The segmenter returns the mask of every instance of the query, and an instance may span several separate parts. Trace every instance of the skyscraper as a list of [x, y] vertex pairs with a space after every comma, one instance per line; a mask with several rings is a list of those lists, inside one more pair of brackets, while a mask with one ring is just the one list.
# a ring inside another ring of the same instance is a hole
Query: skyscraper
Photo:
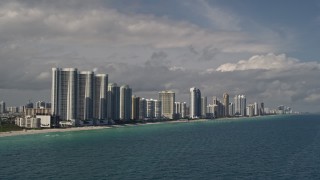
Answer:
[[213, 96], [212, 99], [213, 104], [214, 108], [214, 117], [223, 117], [224, 115], [224, 110], [223, 112], [224, 108], [223, 105], [220, 100], [217, 100], [219, 99], [215, 96]]
[[140, 120], [144, 120], [146, 117], [146, 112], [147, 107], [146, 103], [147, 105], [146, 100], [145, 98], [141, 98], [139, 104], [139, 118]]
[[94, 85], [93, 87], [94, 79], [94, 73], [91, 71], [81, 71], [78, 75], [78, 94], [79, 92], [78, 101], [78, 119], [81, 120], [92, 120], [93, 118], [93, 99], [94, 89], [93, 91]]
[[237, 95], [234, 97], [235, 111], [235, 115], [240, 116], [246, 116], [246, 99], [245, 95]]
[[234, 103], [229, 103], [229, 116], [234, 116]]
[[192, 118], [197, 118], [201, 117], [201, 94], [200, 90], [194, 87], [190, 88], [190, 110], [189, 114], [190, 113], [189, 117]]
[[201, 97], [201, 116], [202, 118], [206, 118], [207, 110], [207, 97], [205, 96], [206, 97]]
[[94, 101], [93, 105], [94, 113], [94, 118], [98, 120], [107, 120], [108, 118], [108, 90], [108, 74], [96, 74], [94, 78]]
[[59, 116], [61, 120], [72, 120], [74, 125], [75, 124], [76, 124], [75, 120], [77, 117], [77, 97], [78, 93], [77, 89], [78, 85], [77, 80], [78, 75], [77, 70], [76, 68], [52, 68], [52, 89], [51, 100], [52, 104], [51, 111], [52, 115], [57, 116]]
[[109, 83], [108, 86], [108, 97], [107, 99], [108, 103], [107, 107], [108, 111], [107, 110], [108, 119], [111, 120], [119, 120], [120, 118], [120, 89], [117, 85], [116, 83]]
[[260, 110], [260, 115], [264, 115], [265, 113], [264, 107], [264, 103], [262, 102], [261, 101]]
[[223, 107], [224, 111], [224, 117], [228, 117], [229, 115], [229, 95], [226, 93], [224, 93], [223, 96], [223, 105], [224, 109]]
[[154, 109], [155, 114], [155, 116], [154, 114], [155, 119], [161, 119], [162, 112], [161, 109], [162, 105], [161, 107], [162, 102], [158, 100], [154, 100], [154, 105], [155, 111]]
[[92, 119], [102, 120], [106, 119], [107, 106], [107, 92], [108, 74], [99, 74], [95, 75], [93, 71], [84, 71], [78, 72], [77, 68], [52, 68], [52, 81], [51, 104], [51, 114], [58, 117], [62, 120], [71, 121], [71, 125], [78, 125], [81, 123], [77, 120], [94, 120]]
[[132, 95], [132, 108], [131, 119], [134, 120], [139, 120], [139, 113], [140, 107], [139, 109], [140, 105], [140, 97], [136, 97], [135, 95]]
[[132, 108], [131, 109], [132, 101], [132, 92], [131, 88], [127, 85], [124, 85], [120, 87], [120, 120], [125, 120], [123, 121], [130, 120], [131, 116], [131, 112]]
[[4, 101], [1, 101], [0, 104], [0, 114], [7, 112], [6, 111], [6, 105]]
[[175, 93], [172, 91], [161, 91], [160, 93], [159, 91], [159, 96], [158, 100], [161, 101], [161, 108], [162, 116], [166, 118], [173, 119], [174, 117], [175, 111], [174, 107], [175, 108], [174, 104], [175, 100]]
[[155, 103], [153, 99], [146, 99], [146, 118], [153, 119], [155, 116]]
[[258, 103], [256, 102], [253, 104], [254, 108], [254, 116], [258, 116], [259, 114], [259, 110]]

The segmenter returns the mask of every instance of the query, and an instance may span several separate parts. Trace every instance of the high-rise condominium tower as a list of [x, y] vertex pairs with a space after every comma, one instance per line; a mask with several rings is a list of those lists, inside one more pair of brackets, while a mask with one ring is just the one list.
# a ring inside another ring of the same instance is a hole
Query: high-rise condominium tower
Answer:
[[118, 87], [116, 83], [109, 83], [108, 86], [108, 104], [107, 106], [108, 110], [107, 115], [108, 113], [108, 119], [111, 120], [119, 120], [120, 118], [120, 87]]
[[79, 86], [78, 93], [79, 93], [78, 100], [78, 119], [81, 120], [86, 120], [93, 119], [93, 98], [94, 93], [93, 88], [94, 88], [93, 83], [94, 85], [94, 73], [91, 71], [81, 71], [78, 75], [78, 88]]
[[106, 115], [107, 109], [106, 110], [107, 95], [106, 86], [108, 82], [108, 74], [99, 74], [95, 75], [92, 71], [84, 71], [78, 72], [76, 68], [52, 68], [52, 79], [51, 110], [51, 114], [57, 116], [62, 120], [71, 120], [75, 126], [79, 123], [77, 120], [91, 120], [95, 119], [102, 120], [106, 119]]
[[52, 107], [51, 111], [52, 115], [59, 116], [61, 120], [75, 120], [77, 117], [77, 105], [78, 85], [77, 80], [78, 76], [77, 69], [75, 68], [52, 68], [52, 92], [51, 97]]
[[246, 99], [245, 95], [236, 95], [234, 98], [235, 111], [235, 115], [242, 116], [246, 116]]
[[0, 114], [7, 112], [6, 111], [6, 105], [4, 101], [1, 101], [0, 104]]
[[201, 116], [202, 118], [206, 118], [207, 110], [207, 97], [205, 96], [206, 97], [201, 97]]
[[161, 101], [161, 108], [162, 116], [167, 117], [165, 118], [173, 119], [175, 114], [175, 97], [175, 93], [172, 91], [161, 91], [160, 93], [159, 91], [159, 96], [158, 100]]
[[106, 74], [97, 74], [94, 78], [94, 115], [95, 119], [102, 120], [106, 120], [108, 116], [108, 96], [107, 91], [108, 79], [108, 75]]
[[192, 118], [197, 118], [201, 117], [201, 94], [200, 90], [194, 87], [190, 88], [190, 110], [189, 114], [190, 113], [189, 117]]
[[120, 120], [130, 120], [131, 116], [131, 112], [132, 108], [131, 106], [132, 104], [132, 90], [128, 85], [124, 85], [120, 87]]
[[136, 97], [135, 95], [132, 95], [132, 106], [131, 119], [134, 120], [139, 120], [139, 113], [140, 107], [139, 109], [140, 105], [140, 97]]
[[223, 105], [224, 109], [223, 107], [224, 111], [224, 116], [227, 117], [229, 116], [229, 95], [226, 93], [224, 93], [223, 96]]
[[147, 103], [145, 98], [141, 98], [139, 104], [139, 119], [142, 120], [143, 120], [147, 117], [146, 113], [147, 109], [146, 111], [147, 107]]

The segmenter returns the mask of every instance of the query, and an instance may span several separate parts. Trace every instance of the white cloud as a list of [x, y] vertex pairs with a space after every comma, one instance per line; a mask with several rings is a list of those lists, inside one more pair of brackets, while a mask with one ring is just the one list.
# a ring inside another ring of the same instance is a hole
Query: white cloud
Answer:
[[285, 69], [300, 68], [304, 67], [305, 68], [320, 68], [320, 64], [316, 62], [301, 62], [297, 59], [289, 57], [288, 57], [284, 54], [276, 55], [272, 53], [270, 53], [266, 55], [256, 55], [247, 60], [241, 60], [236, 63], [228, 63], [220, 65], [216, 70], [222, 72], [235, 71], [254, 70], [259, 69], [266, 70]]
[[306, 102], [311, 103], [319, 102], [320, 98], [320, 94], [310, 94], [310, 95], [304, 98], [304, 99]]
[[77, 43], [94, 44], [105, 43], [114, 46], [151, 46], [157, 48], [167, 48], [186, 47], [191, 45], [201, 47], [214, 46], [212, 47], [225, 52], [249, 52], [258, 53], [276, 50], [271, 44], [264, 44], [263, 41], [254, 43], [254, 38], [243, 32], [229, 31], [225, 29], [233, 29], [236, 24], [231, 15], [230, 17], [218, 9], [210, 7], [204, 0], [199, 5], [201, 9], [205, 9], [207, 16], [218, 22], [214, 22], [223, 30], [215, 31], [203, 28], [189, 22], [172, 20], [165, 17], [156, 17], [151, 15], [133, 14], [124, 14], [114, 9], [102, 7], [93, 9], [89, 8], [82, 8], [76, 11], [73, 9], [64, 8], [58, 9], [49, 6], [35, 6], [31, 7], [24, 4], [15, 2], [3, 4], [0, 8], [0, 24], [2, 28], [0, 30], [0, 37], [11, 41], [34, 40], [43, 42], [64, 44], [69, 43]]

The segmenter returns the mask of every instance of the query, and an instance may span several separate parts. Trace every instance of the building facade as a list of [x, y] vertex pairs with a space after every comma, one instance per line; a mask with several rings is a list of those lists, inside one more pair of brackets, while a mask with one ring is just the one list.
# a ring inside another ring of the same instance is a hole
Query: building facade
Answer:
[[132, 101], [132, 90], [128, 85], [124, 85], [120, 87], [120, 120], [125, 121], [130, 120], [131, 116], [131, 112], [132, 108], [131, 109]]
[[170, 119], [174, 119], [175, 113], [175, 108], [174, 104], [175, 100], [175, 93], [172, 91], [162, 91], [158, 93], [159, 97], [158, 100], [161, 101], [161, 109], [162, 117]]
[[93, 113], [94, 109], [93, 108], [94, 89], [93, 91], [94, 85], [94, 73], [91, 71], [80, 71], [78, 75], [78, 96], [77, 100], [78, 100], [77, 104], [78, 108], [78, 118], [76, 119], [83, 120], [92, 120], [94, 116]]
[[134, 120], [139, 120], [140, 103], [140, 97], [136, 97], [135, 95], [132, 95], [132, 106], [131, 119]]
[[189, 118], [193, 119], [196, 118], [200, 118], [201, 116], [201, 94], [200, 90], [194, 87], [193, 87], [191, 88], [190, 89], [190, 107], [189, 112], [190, 110]]
[[229, 94], [225, 93], [223, 95], [223, 105], [224, 113], [224, 117], [228, 117], [229, 115]]
[[238, 116], [246, 116], [246, 107], [247, 107], [246, 103], [246, 99], [245, 95], [237, 95], [234, 97], [235, 111], [235, 115]]
[[53, 116], [59, 116], [61, 120], [66, 120], [73, 121], [73, 124], [77, 123], [75, 121], [77, 117], [77, 105], [78, 85], [77, 80], [78, 76], [77, 69], [75, 68], [52, 68], [52, 79], [51, 104], [52, 102], [51, 112]]
[[99, 120], [107, 120], [108, 118], [108, 74], [96, 74], [94, 77], [94, 93], [93, 98], [94, 100], [93, 105], [94, 119]]
[[111, 120], [119, 120], [120, 118], [120, 87], [115, 83], [109, 83], [108, 85], [108, 89], [107, 93], [108, 95], [107, 102], [108, 100], [107, 107], [107, 111], [108, 119]]

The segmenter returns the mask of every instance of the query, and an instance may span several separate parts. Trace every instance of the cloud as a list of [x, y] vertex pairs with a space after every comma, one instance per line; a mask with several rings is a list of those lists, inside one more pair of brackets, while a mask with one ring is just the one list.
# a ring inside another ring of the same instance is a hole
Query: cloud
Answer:
[[[221, 96], [226, 90], [232, 96], [236, 94], [246, 94], [249, 101], [263, 100], [269, 106], [287, 103], [297, 104], [302, 103], [299, 107], [307, 106], [319, 93], [319, 64], [315, 62], [303, 62], [285, 55], [266, 54], [271, 52], [278, 53], [284, 49], [280, 44], [283, 40], [281, 36], [275, 36], [273, 31], [265, 27], [260, 29], [268, 29], [254, 34], [242, 27], [241, 17], [217, 6], [205, 1], [198, 3], [191, 1], [190, 10], [196, 8], [196, 12], [190, 12], [190, 20], [183, 20], [164, 15], [141, 13], [133, 11], [125, 12], [116, 8], [109, 2], [94, 0], [89, 3], [85, 0], [73, 1], [58, 0], [54, 1], [11, 0], [13, 1], [0, 1], [0, 98], [15, 99], [16, 105], [29, 98], [49, 101], [51, 81], [50, 75], [52, 67], [76, 67], [80, 70], [93, 70], [97, 73], [109, 73], [109, 82], [115, 82], [120, 85], [129, 84], [137, 95], [144, 97], [149, 95], [156, 99], [158, 90], [171, 89], [177, 92], [177, 100], [189, 102], [189, 88], [193, 86], [199, 87], [205, 96]], [[194, 19], [202, 22], [196, 24]], [[265, 54], [261, 55], [251, 56], [254, 54]], [[209, 25], [200, 26], [209, 22]], [[240, 59], [248, 59], [237, 62]]]
[[[56, 4], [64, 4], [59, 1], [55, 4], [54, 2], [46, 1], [45, 5], [40, 3], [40, 5], [34, 4], [32, 6], [23, 1], [12, 1], [14, 2], [3, 3], [0, 10], [1, 39], [7, 40], [1, 42], [28, 40], [38, 43], [40, 42], [64, 44], [82, 43], [87, 44], [95, 44], [112, 43], [113, 46], [127, 46], [132, 45], [151, 46], [157, 48], [167, 48], [184, 47], [192, 45], [200, 47], [206, 47], [214, 44], [214, 48], [227, 52], [247, 51], [257, 53], [275, 50], [271, 44], [263, 44], [264, 41], [253, 43], [254, 39], [244, 32], [220, 31], [214, 31], [200, 27], [189, 22], [172, 20], [165, 17], [156, 17], [151, 15], [139, 14], [128, 14], [120, 13], [118, 10], [103, 6], [93, 8], [84, 6], [76, 10], [66, 3], [65, 7], [61, 8]], [[214, 19], [220, 21], [216, 24], [224, 30], [229, 26], [222, 22], [229, 24], [234, 24], [232, 20], [220, 11], [214, 14]], [[199, 6], [207, 11], [210, 17], [212, 12], [216, 12], [218, 10], [213, 10], [202, 0]], [[74, 6], [81, 4], [74, 2]], [[220, 18], [221, 15], [228, 18]], [[247, 42], [249, 38], [251, 43]], [[244, 46], [248, 48], [240, 48]]]
[[309, 103], [318, 103], [320, 99], [320, 94], [311, 94], [303, 99], [305, 100], [305, 101]]
[[272, 53], [270, 53], [266, 55], [256, 55], [247, 60], [241, 60], [236, 63], [228, 63], [220, 65], [216, 70], [221, 72], [236, 71], [253, 70], [257, 69], [266, 70], [284, 69], [301, 68], [299, 67], [310, 68], [315, 68], [319, 69], [320, 68], [320, 64], [319, 64], [315, 62], [301, 62], [297, 59], [289, 57], [288, 57], [284, 54], [276, 55]]

